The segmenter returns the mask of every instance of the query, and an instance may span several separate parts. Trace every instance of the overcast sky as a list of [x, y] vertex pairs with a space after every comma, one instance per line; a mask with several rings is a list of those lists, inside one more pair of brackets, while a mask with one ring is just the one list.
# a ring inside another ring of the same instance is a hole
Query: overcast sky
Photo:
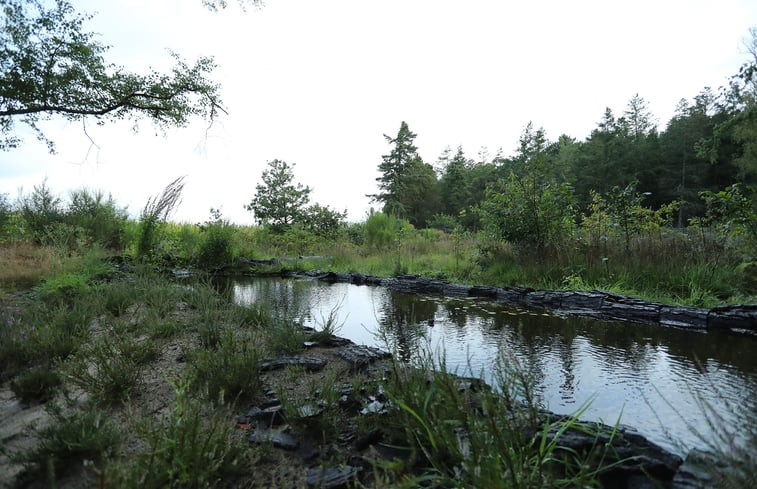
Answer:
[[54, 156], [29, 133], [20, 149], [0, 153], [0, 191], [13, 197], [48, 178], [48, 185], [64, 197], [70, 189], [86, 187], [105, 191], [136, 215], [149, 198], [178, 176], [186, 175], [185, 197], [173, 220], [196, 222], [207, 219], [209, 207], [220, 207], [225, 216], [238, 224], [253, 223], [253, 216], [242, 207], [250, 201], [267, 161], [278, 158], [294, 164], [296, 180], [313, 188], [312, 200], [349, 213], [350, 220], [361, 220], [371, 205], [365, 195], [376, 192], [377, 166], [389, 148], [382, 134], [396, 135], [403, 119], [417, 135], [416, 143], [425, 162], [434, 163], [445, 147], [462, 145], [467, 155], [476, 158], [482, 146], [511, 156], [523, 127], [531, 120], [553, 140], [564, 133], [583, 141], [599, 122], [606, 106], [621, 115], [632, 95], [639, 93], [648, 103], [663, 130], [680, 98], [690, 99], [707, 86], [718, 88], [748, 59], [742, 45], [750, 27], [757, 25], [757, 3], [753, 0], [521, 1], [447, 0], [268, 0], [263, 8], [241, 11], [232, 0], [228, 9], [216, 14], [203, 9], [200, 0], [72, 0], [76, 9], [96, 14], [88, 25], [110, 49], [107, 60], [136, 71], [171, 66], [168, 48], [191, 60], [201, 55], [213, 55], [220, 66], [212, 77], [221, 84], [224, 103], [229, 112], [208, 129], [203, 120], [166, 133], [157, 132], [149, 121], [142, 121], [135, 134], [131, 122], [86, 128], [99, 147], [92, 147], [80, 124], [55, 121], [42, 126], [59, 148]]

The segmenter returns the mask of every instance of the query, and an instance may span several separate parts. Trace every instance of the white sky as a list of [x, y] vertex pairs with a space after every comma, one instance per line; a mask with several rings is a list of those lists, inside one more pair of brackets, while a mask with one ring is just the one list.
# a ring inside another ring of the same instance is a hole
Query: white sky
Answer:
[[267, 161], [277, 158], [295, 164], [295, 179], [313, 189], [311, 200], [340, 210], [347, 209], [349, 220], [361, 220], [371, 205], [365, 195], [376, 192], [377, 166], [389, 149], [382, 134], [396, 135], [403, 119], [417, 135], [416, 143], [425, 162], [434, 163], [445, 147], [462, 145], [468, 157], [476, 157], [482, 146], [511, 156], [523, 127], [531, 120], [553, 140], [564, 133], [583, 141], [596, 126], [606, 107], [621, 115], [629, 98], [639, 92], [663, 126], [681, 98], [691, 99], [706, 86], [719, 87], [747, 60], [742, 42], [757, 21], [757, 3], [753, 0], [634, 0], [451, 1], [443, 0], [267, 0], [265, 7], [242, 12], [232, 0], [228, 10], [215, 14], [204, 9], [199, 0], [72, 0], [77, 9], [98, 14], [88, 24], [111, 49], [107, 60], [134, 70], [170, 67], [169, 48], [191, 61], [199, 55], [213, 55], [220, 66], [213, 76], [220, 84], [228, 112], [206, 133], [207, 124], [200, 120], [188, 127], [157, 134], [150, 121], [142, 121], [135, 135], [129, 123], [86, 127], [100, 149], [91, 148], [80, 123], [51, 122], [43, 127], [59, 148], [55, 156], [28, 134], [21, 149], [0, 153], [0, 191], [13, 197], [48, 178], [48, 184], [64, 197], [70, 189], [85, 187], [109, 192], [134, 215], [175, 177], [187, 175], [183, 201], [173, 220], [196, 222], [206, 220], [210, 207], [220, 207], [225, 216], [238, 224], [253, 223], [253, 216], [242, 207], [250, 201]]

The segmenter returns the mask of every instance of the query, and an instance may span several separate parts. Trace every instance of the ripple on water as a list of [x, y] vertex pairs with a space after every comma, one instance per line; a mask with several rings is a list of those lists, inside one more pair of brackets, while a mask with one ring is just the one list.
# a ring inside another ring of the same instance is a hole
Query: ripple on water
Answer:
[[445, 354], [447, 367], [462, 375], [482, 375], [490, 382], [499, 352], [504, 348], [508, 360], [531, 366], [544, 402], [549, 409], [559, 413], [570, 413], [590, 402], [583, 417], [613, 423], [620, 419], [623, 424], [634, 426], [648, 438], [680, 454], [715, 437], [708, 416], [718, 416], [715, 425], [731, 431], [757, 417], [757, 356], [752, 354], [757, 339], [728, 337], [714, 333], [704, 334], [670, 328], [626, 323], [610, 323], [581, 318], [561, 318], [505, 306], [491, 301], [433, 298], [409, 295], [377, 287], [275, 279], [250, 279], [237, 282], [233, 289], [234, 299], [243, 304], [263, 302], [292, 311], [307, 311], [306, 320], [316, 322], [336, 308], [342, 327], [339, 334], [361, 344], [384, 346], [375, 333], [380, 330], [389, 337], [401, 335], [416, 348], [425, 345]]

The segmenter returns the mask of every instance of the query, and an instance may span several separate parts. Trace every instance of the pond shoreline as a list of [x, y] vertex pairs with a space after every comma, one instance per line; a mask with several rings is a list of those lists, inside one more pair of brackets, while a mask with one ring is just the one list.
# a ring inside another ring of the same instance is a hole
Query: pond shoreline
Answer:
[[330, 283], [350, 283], [356, 285], [380, 286], [410, 293], [439, 295], [453, 297], [485, 298], [517, 306], [548, 311], [558, 315], [587, 317], [600, 320], [633, 322], [658, 325], [705, 332], [712, 331], [727, 332], [739, 335], [757, 337], [757, 305], [735, 305], [721, 306], [709, 309], [683, 306], [673, 306], [600, 290], [582, 291], [538, 290], [530, 288], [507, 286], [503, 287], [455, 284], [444, 280], [408, 275], [389, 278], [353, 273], [340, 273], [329, 271], [312, 270], [304, 272], [282, 270], [281, 277], [308, 278]]

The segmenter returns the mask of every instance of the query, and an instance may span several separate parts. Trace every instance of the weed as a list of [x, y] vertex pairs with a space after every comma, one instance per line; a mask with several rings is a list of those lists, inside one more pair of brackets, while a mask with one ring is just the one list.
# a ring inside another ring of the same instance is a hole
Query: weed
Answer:
[[98, 286], [97, 291], [97, 296], [100, 301], [100, 307], [115, 317], [119, 317], [133, 304], [138, 300], [139, 291], [132, 281], [116, 281]]
[[137, 385], [143, 365], [156, 355], [155, 344], [147, 341], [139, 342], [128, 336], [115, 334], [117, 335], [105, 335], [96, 342], [84, 348], [79, 356], [67, 367], [67, 375], [74, 385], [81, 387], [91, 393], [96, 401], [106, 403], [115, 403], [125, 400]]
[[409, 461], [421, 468], [421, 473], [435, 480], [440, 486], [466, 487], [583, 487], [596, 485], [599, 473], [616, 461], [605, 461], [603, 450], [578, 453], [560, 445], [560, 437], [570, 429], [589, 430], [594, 428], [579, 424], [576, 417], [568, 417], [555, 422], [542, 414], [532, 395], [523, 398], [524, 393], [532, 392], [534, 388], [523, 385], [530, 382], [527, 372], [517, 373], [518, 366], [503, 368], [495, 389], [490, 389], [481, 381], [461, 378], [445, 372], [443, 359], [437, 362], [426, 356], [421, 369], [412, 369], [395, 364], [388, 394], [395, 408], [396, 418], [391, 417], [390, 435], [394, 443], [408, 443]]
[[267, 347], [269, 351], [277, 353], [295, 353], [304, 350], [304, 343], [308, 338], [304, 328], [301, 322], [285, 317], [275, 317], [267, 327], [265, 333]]
[[104, 412], [94, 409], [76, 410], [66, 414], [57, 403], [48, 403], [47, 410], [53, 419], [49, 425], [36, 431], [37, 447], [25, 453], [18, 454], [13, 458], [16, 462], [24, 464], [31, 471], [43, 474], [47, 468], [50, 478], [49, 483], [54, 485], [55, 478], [70, 468], [72, 461], [85, 459], [101, 462], [111, 453], [115, 452], [123, 441], [123, 434], [110, 420]]
[[31, 306], [18, 316], [6, 317], [6, 326], [0, 330], [0, 367], [2, 367], [2, 376], [12, 376], [19, 370], [32, 365], [38, 365], [57, 360], [63, 360], [79, 349], [89, 333], [89, 324], [93, 315], [92, 307], [81, 299], [69, 305], [60, 304], [48, 305], [43, 303]]
[[166, 219], [180, 202], [184, 184], [184, 177], [179, 177], [164, 188], [162, 194], [158, 197], [153, 197], [149, 199], [140, 215], [140, 220], [139, 235], [137, 243], [137, 257], [143, 260], [153, 258], [157, 246], [161, 231], [165, 224]]
[[234, 331], [227, 330], [220, 336], [216, 351], [212, 351], [200, 349], [192, 353], [190, 357], [190, 364], [192, 368], [191, 385], [194, 391], [201, 391], [213, 402], [233, 401], [242, 397], [249, 398], [259, 394], [262, 385], [260, 377], [260, 360], [259, 339], [255, 336], [243, 333], [237, 335]]
[[233, 306], [238, 323], [242, 326], [262, 327], [266, 327], [270, 325], [270, 319], [272, 315], [269, 307], [265, 304], [259, 304], [261, 303], [247, 306], [241, 306], [237, 305]]
[[320, 328], [313, 332], [309, 337], [310, 341], [326, 344], [337, 334], [343, 325], [344, 321], [340, 322], [338, 314], [345, 298], [343, 297], [329, 312], [326, 318], [322, 316], [319, 322]]
[[[276, 388], [278, 392], [287, 421], [309, 438], [325, 443], [335, 441], [344, 428], [345, 414], [339, 406], [338, 400], [341, 396], [341, 390], [339, 386], [339, 378], [345, 374], [337, 369], [324, 376], [313, 375], [309, 376], [299, 369], [289, 369], [286, 376], [290, 378]], [[304, 379], [305, 393], [300, 395], [295, 395], [287, 388], [297, 383], [302, 383]]]
[[38, 401], [42, 402], [51, 399], [61, 384], [62, 380], [56, 369], [48, 365], [37, 367], [20, 374], [12, 380], [10, 386], [15, 396], [24, 402], [34, 401]]
[[233, 424], [228, 420], [233, 416], [225, 410], [218, 409], [213, 413], [206, 412], [200, 403], [192, 399], [186, 381], [174, 385], [176, 399], [169, 413], [160, 423], [156, 424], [146, 419], [132, 423], [137, 435], [148, 445], [146, 450], [133, 456], [130, 460], [111, 465], [106, 471], [114, 487], [141, 489], [184, 488], [209, 488], [218, 486], [219, 481], [249, 469], [254, 455], [250, 448], [232, 436]]
[[148, 317], [144, 322], [143, 326], [145, 331], [154, 339], [165, 339], [174, 337], [180, 332], [186, 329], [186, 327], [182, 322], [175, 318]]

